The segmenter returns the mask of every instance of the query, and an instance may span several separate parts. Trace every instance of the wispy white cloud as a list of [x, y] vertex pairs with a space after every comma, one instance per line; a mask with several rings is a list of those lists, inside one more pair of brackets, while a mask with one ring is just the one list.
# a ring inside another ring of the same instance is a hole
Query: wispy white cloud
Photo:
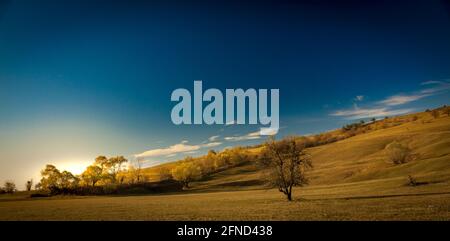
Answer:
[[426, 85], [439, 84], [443, 83], [442, 81], [430, 80], [426, 81], [425, 81], [420, 84], [422, 85]]
[[228, 141], [237, 141], [252, 140], [261, 138], [260, 133], [260, 131], [255, 131], [257, 132], [252, 132], [245, 135], [237, 136], [233, 136], [225, 137], [224, 139]]
[[359, 119], [368, 118], [379, 117], [397, 115], [409, 113], [415, 110], [411, 108], [406, 109], [402, 109], [388, 110], [390, 109], [383, 107], [385, 108], [356, 108], [348, 110], [343, 110], [332, 113], [329, 115], [335, 116], [339, 116], [344, 117], [347, 119]]
[[280, 128], [261, 128], [259, 134], [264, 136], [268, 136], [275, 135], [277, 134], [279, 129], [282, 129]]
[[[353, 108], [344, 110], [340, 110], [330, 113], [331, 116], [338, 116], [343, 117], [347, 119], [357, 119], [378, 117], [405, 114], [415, 110], [412, 108], [405, 108], [391, 109], [395, 106], [398, 106], [410, 103], [421, 99], [426, 97], [443, 93], [450, 90], [450, 83], [447, 81], [442, 81], [429, 80], [420, 84], [428, 87], [414, 92], [403, 94], [399, 94], [388, 97], [380, 101], [374, 102], [372, 107], [360, 108], [355, 102]], [[353, 100], [357, 101], [359, 99], [364, 99], [364, 97], [360, 98], [357, 97]]]
[[169, 147], [148, 150], [144, 152], [137, 154], [133, 155], [137, 158], [161, 157], [171, 157], [177, 154], [182, 153], [192, 153], [201, 149], [202, 148], [208, 148], [218, 146], [222, 144], [221, 142], [212, 142], [204, 144], [194, 145], [189, 145], [187, 141], [184, 139], [181, 143], [169, 146]]
[[209, 142], [211, 143], [207, 143], [200, 146], [203, 147], [208, 148], [218, 146], [222, 144], [221, 142]]
[[225, 140], [230, 141], [240, 141], [253, 140], [262, 138], [262, 136], [274, 135], [278, 133], [278, 129], [280, 128], [260, 128], [260, 130], [258, 131], [252, 132], [244, 135], [240, 135], [224, 137]]
[[402, 94], [389, 97], [384, 100], [378, 102], [381, 104], [389, 106], [393, 106], [405, 104], [410, 102], [418, 100], [427, 96], [429, 96], [429, 94], [425, 94], [421, 93], [423, 94], [416, 94], [404, 95]]
[[423, 98], [426, 97], [442, 93], [443, 92], [448, 91], [450, 88], [450, 83], [443, 81], [430, 80], [428, 81], [422, 82], [421, 85], [426, 86], [433, 86], [428, 88], [427, 88], [408, 94], [400, 94], [389, 97], [384, 100], [380, 101], [379, 103], [384, 105], [391, 106], [406, 104]]
[[[447, 91], [450, 90], [450, 82], [446, 81], [429, 81], [427, 82], [432, 82], [434, 83], [429, 83], [425, 85], [433, 85], [433, 87], [427, 88], [420, 91], [420, 93], [428, 95], [433, 95], [442, 93]], [[424, 83], [426, 83], [425, 81]]]
[[215, 135], [208, 138], [208, 140], [212, 142], [216, 140], [220, 137], [219, 135]]

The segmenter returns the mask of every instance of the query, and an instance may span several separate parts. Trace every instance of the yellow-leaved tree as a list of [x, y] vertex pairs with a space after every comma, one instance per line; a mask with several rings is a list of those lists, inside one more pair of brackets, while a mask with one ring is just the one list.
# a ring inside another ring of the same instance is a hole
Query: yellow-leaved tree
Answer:
[[172, 173], [173, 179], [182, 183], [184, 188], [189, 188], [189, 183], [195, 180], [197, 180], [201, 178], [201, 168], [193, 162], [193, 158], [191, 157], [186, 157], [184, 161], [180, 164], [174, 168], [172, 169]]

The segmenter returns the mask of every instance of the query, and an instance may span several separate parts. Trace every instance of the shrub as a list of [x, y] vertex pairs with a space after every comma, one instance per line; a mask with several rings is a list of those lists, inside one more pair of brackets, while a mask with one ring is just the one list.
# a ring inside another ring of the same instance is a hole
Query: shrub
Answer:
[[413, 186], [417, 186], [418, 184], [417, 180], [411, 175], [408, 175], [408, 185]]
[[49, 194], [39, 193], [34, 193], [30, 195], [31, 198], [46, 197], [50, 197], [50, 195]]
[[438, 110], [435, 110], [431, 111], [431, 114], [433, 118], [438, 118], [439, 116], [440, 115]]
[[395, 164], [401, 164], [405, 163], [409, 161], [411, 157], [411, 151], [408, 147], [404, 146], [396, 141], [394, 141], [386, 146], [386, 150], [390, 161]]
[[445, 111], [444, 109], [444, 114], [447, 114], [445, 115], [450, 116], [450, 108], [446, 107]]
[[56, 195], [78, 195], [82, 196], [87, 195], [127, 195], [158, 193], [182, 191], [182, 185], [178, 182], [171, 180], [166, 181], [152, 182], [145, 182], [130, 184], [112, 184], [92, 186], [90, 185], [65, 188], [54, 187], [49, 191], [41, 191], [37, 193], [31, 195], [31, 197], [48, 197]]

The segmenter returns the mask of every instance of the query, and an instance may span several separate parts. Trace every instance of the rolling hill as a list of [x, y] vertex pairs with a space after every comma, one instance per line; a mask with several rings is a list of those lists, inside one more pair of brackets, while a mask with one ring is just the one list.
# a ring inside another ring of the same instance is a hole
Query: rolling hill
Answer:
[[[450, 116], [444, 115], [434, 119], [429, 112], [422, 112], [379, 121], [371, 124], [374, 128], [366, 133], [362, 133], [339, 141], [306, 149], [312, 156], [314, 168], [309, 172], [310, 182], [310, 187], [322, 185], [352, 184], [365, 182], [396, 183], [406, 183], [410, 174], [420, 182], [435, 185], [448, 183], [450, 179]], [[233, 167], [211, 175], [193, 184], [192, 189], [196, 191], [205, 190], [211, 191], [260, 189], [264, 187], [260, 177], [260, 171], [255, 162], [249, 162], [237, 167]], [[390, 162], [385, 149], [387, 145], [395, 141], [402, 144], [412, 150], [413, 160], [401, 165], [396, 165]], [[160, 165], [146, 170], [153, 177], [157, 176]], [[168, 168], [175, 166], [176, 162], [162, 165]], [[255, 153], [259, 152], [260, 147], [248, 150]], [[340, 132], [336, 130], [331, 132], [336, 135]], [[385, 126], [377, 129], [376, 126]]]

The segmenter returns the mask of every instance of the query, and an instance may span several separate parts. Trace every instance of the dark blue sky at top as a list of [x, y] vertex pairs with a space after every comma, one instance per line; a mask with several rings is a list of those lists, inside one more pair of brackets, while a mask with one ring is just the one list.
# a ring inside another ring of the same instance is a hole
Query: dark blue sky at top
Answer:
[[[103, 1], [0, 1], [0, 129], [14, 144], [8, 144], [11, 150], [22, 149], [38, 140], [44, 142], [50, 138], [66, 140], [77, 152], [83, 152], [84, 146], [78, 143], [93, 138], [99, 153], [130, 155], [154, 148], [160, 148], [178, 143], [185, 139], [192, 143], [199, 143], [214, 135], [240, 135], [257, 130], [259, 126], [174, 126], [170, 120], [170, 111], [174, 104], [170, 100], [170, 93], [177, 88], [193, 89], [193, 80], [203, 80], [204, 88], [276, 88], [280, 89], [281, 134], [307, 134], [335, 128], [351, 121], [344, 117], [329, 115], [335, 111], [355, 108], [355, 96], [363, 94], [364, 100], [358, 103], [359, 108], [370, 108], [375, 103], [393, 95], [415, 93], [426, 80], [445, 81], [450, 78], [450, 5], [447, 1], [311, 1]], [[445, 93], [424, 98], [397, 108], [410, 108], [416, 110], [448, 103], [449, 95]], [[85, 124], [92, 128], [76, 140], [70, 139], [73, 133], [83, 129]], [[104, 128], [106, 133], [114, 132], [114, 138], [100, 138], [104, 133], [95, 131]], [[50, 135], [36, 134], [35, 129], [47, 130], [59, 133]], [[223, 143], [224, 146], [243, 143]]]

